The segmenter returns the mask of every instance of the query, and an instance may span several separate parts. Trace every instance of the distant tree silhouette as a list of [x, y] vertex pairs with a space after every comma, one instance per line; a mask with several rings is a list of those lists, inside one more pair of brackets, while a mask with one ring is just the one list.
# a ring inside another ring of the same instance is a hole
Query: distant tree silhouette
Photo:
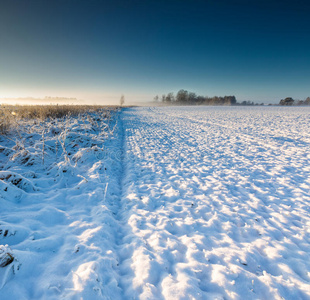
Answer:
[[295, 101], [295, 103], [293, 104], [302, 105], [310, 105], [310, 97], [308, 97], [303, 101], [304, 100], [299, 100]]
[[293, 98], [289, 97], [288, 97], [284, 99], [281, 99], [279, 104], [282, 105], [286, 106], [290, 106], [294, 104], [294, 102], [295, 102]]
[[[238, 104], [235, 96], [228, 96], [220, 97], [216, 96], [212, 97], [208, 97], [197, 95], [196, 93], [187, 91], [187, 90], [182, 89], [177, 92], [177, 93], [175, 97], [173, 93], [169, 93], [166, 95], [162, 95], [161, 100], [164, 103], [168, 104], [189, 105], [236, 105]], [[244, 105], [255, 105], [253, 104], [255, 103], [247, 101], [249, 102], [244, 102]], [[158, 97], [157, 95], [153, 100], [157, 101]]]
[[120, 99], [120, 103], [121, 107], [125, 102], [125, 98], [123, 94]]
[[191, 92], [189, 92], [188, 95], [188, 102], [191, 104], [195, 104], [197, 100], [197, 95], [195, 93]]
[[187, 103], [188, 101], [189, 96], [188, 95], [188, 91], [181, 89], [183, 90], [179, 90], [176, 96], [176, 101], [180, 103]]
[[170, 92], [171, 93], [168, 93], [166, 97], [166, 101], [167, 103], [171, 103], [175, 101], [174, 94]]

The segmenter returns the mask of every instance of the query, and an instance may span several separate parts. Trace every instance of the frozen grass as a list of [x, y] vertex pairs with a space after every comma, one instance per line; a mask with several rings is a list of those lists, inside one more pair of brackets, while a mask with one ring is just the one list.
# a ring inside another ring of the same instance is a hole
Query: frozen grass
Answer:
[[90, 105], [25, 105], [21, 106], [17, 105], [0, 105], [0, 134], [7, 134], [10, 130], [10, 129], [18, 127], [19, 122], [24, 119], [33, 120], [43, 121], [47, 119], [55, 119], [62, 118], [68, 116], [76, 116], [80, 114], [93, 112], [105, 110], [104, 111], [114, 110], [118, 106], [114, 106], [106, 107], [108, 106]]
[[[105, 220], [101, 215], [108, 214], [112, 220], [112, 212], [107, 203], [101, 203], [102, 196], [108, 197], [113, 181], [117, 182], [116, 165], [111, 165], [112, 161], [104, 159], [109, 141], [118, 142], [117, 131], [118, 109], [99, 107], [73, 107], [73, 111], [66, 106], [62, 114], [48, 113], [51, 107], [45, 107], [45, 118], [20, 117], [5, 135], [0, 135], [0, 205], [1, 209], [0, 228], [0, 299], [44, 299], [59, 298], [59, 291], [70, 298], [76, 291], [72, 290], [72, 281], [70, 276], [74, 275], [74, 286], [79, 291], [83, 285], [80, 281], [83, 276], [83, 271], [78, 279], [75, 274], [79, 274], [79, 266], [98, 267], [101, 274], [110, 273], [113, 278], [113, 270], [107, 266], [105, 258], [98, 256], [92, 242], [88, 244], [88, 230], [93, 226], [102, 227], [100, 248], [111, 247], [113, 236], [107, 236], [108, 230], [102, 226]], [[33, 112], [34, 106], [27, 110], [22, 106], [16, 113], [25, 112], [29, 117], [29, 112]], [[64, 281], [65, 290], [58, 283], [59, 278]], [[110, 184], [107, 192], [107, 180]], [[6, 115], [11, 110], [5, 109]], [[95, 263], [91, 262], [93, 256]], [[100, 192], [105, 190], [105, 194]]]

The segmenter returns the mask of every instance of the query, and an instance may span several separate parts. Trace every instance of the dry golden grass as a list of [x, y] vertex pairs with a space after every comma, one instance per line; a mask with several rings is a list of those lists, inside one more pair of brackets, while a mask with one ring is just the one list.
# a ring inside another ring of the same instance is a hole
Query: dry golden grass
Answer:
[[0, 134], [5, 134], [9, 131], [12, 126], [17, 124], [18, 120], [25, 119], [37, 119], [43, 121], [48, 118], [53, 118], [53, 119], [66, 117], [67, 116], [77, 116], [78, 114], [97, 111], [102, 110], [106, 110], [108, 111], [117, 109], [118, 106], [111, 106], [89, 105], [5, 105], [1, 104], [0, 107]]

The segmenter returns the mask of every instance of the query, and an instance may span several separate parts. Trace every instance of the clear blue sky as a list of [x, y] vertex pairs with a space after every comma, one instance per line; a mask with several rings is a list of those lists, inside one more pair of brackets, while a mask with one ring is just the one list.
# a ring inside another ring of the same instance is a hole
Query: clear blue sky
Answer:
[[198, 0], [186, 1], [146, 1], [53, 0], [18, 0], [2, 0], [0, 11], [0, 97], [27, 97], [60, 96], [73, 97], [93, 101], [103, 100], [118, 103], [121, 93], [129, 101], [151, 100], [155, 95], [185, 89], [203, 95], [214, 96], [235, 95], [240, 100], [277, 103], [281, 98], [289, 96], [295, 98], [304, 99], [310, 95], [310, 1], [267, 1], [239, 0], [221, 1], [202, 1]]

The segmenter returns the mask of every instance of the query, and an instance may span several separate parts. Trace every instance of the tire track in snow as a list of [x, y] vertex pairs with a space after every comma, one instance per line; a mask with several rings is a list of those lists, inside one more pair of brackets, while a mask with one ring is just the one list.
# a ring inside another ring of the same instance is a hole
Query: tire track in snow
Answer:
[[[135, 214], [133, 210], [135, 203], [132, 198], [133, 183], [134, 179], [132, 176], [135, 173], [131, 171], [136, 167], [133, 162], [130, 166], [132, 170], [128, 169], [131, 161], [132, 157], [127, 155], [126, 138], [126, 132], [131, 125], [130, 121], [124, 126], [123, 122], [124, 114], [126, 114], [126, 109], [123, 109], [118, 118], [118, 135], [117, 137], [120, 141], [120, 147], [116, 151], [118, 152], [116, 156], [117, 161], [120, 166], [119, 171], [119, 182], [118, 180], [119, 189], [117, 193], [118, 198], [117, 203], [117, 208], [113, 216], [118, 225], [115, 240], [115, 250], [118, 263], [114, 269], [118, 274], [118, 285], [122, 291], [121, 294], [121, 299], [135, 299], [140, 297], [143, 292], [144, 287], [136, 283], [135, 279], [137, 276], [137, 269], [140, 265], [148, 262], [142, 259], [145, 258], [144, 252], [146, 251], [145, 245], [145, 241], [138, 236], [132, 229], [131, 222], [132, 218]], [[153, 293], [157, 299], [161, 299], [160, 295], [157, 293]], [[148, 286], [146, 286], [146, 293], [148, 293]]]
[[120, 164], [119, 189], [118, 209], [114, 216], [117, 221], [119, 225], [116, 241], [116, 248], [118, 260], [117, 271], [119, 273], [119, 277], [118, 284], [122, 291], [123, 296], [125, 295], [127, 290], [131, 288], [130, 278], [132, 277], [131, 258], [133, 250], [132, 239], [132, 234], [131, 229], [128, 224], [128, 217], [129, 211], [124, 200], [125, 189], [126, 183], [127, 167], [125, 161], [125, 152], [126, 154], [125, 145], [125, 129], [123, 123], [123, 118], [124, 108], [119, 116], [118, 121], [120, 144], [120, 148], [116, 157]]

